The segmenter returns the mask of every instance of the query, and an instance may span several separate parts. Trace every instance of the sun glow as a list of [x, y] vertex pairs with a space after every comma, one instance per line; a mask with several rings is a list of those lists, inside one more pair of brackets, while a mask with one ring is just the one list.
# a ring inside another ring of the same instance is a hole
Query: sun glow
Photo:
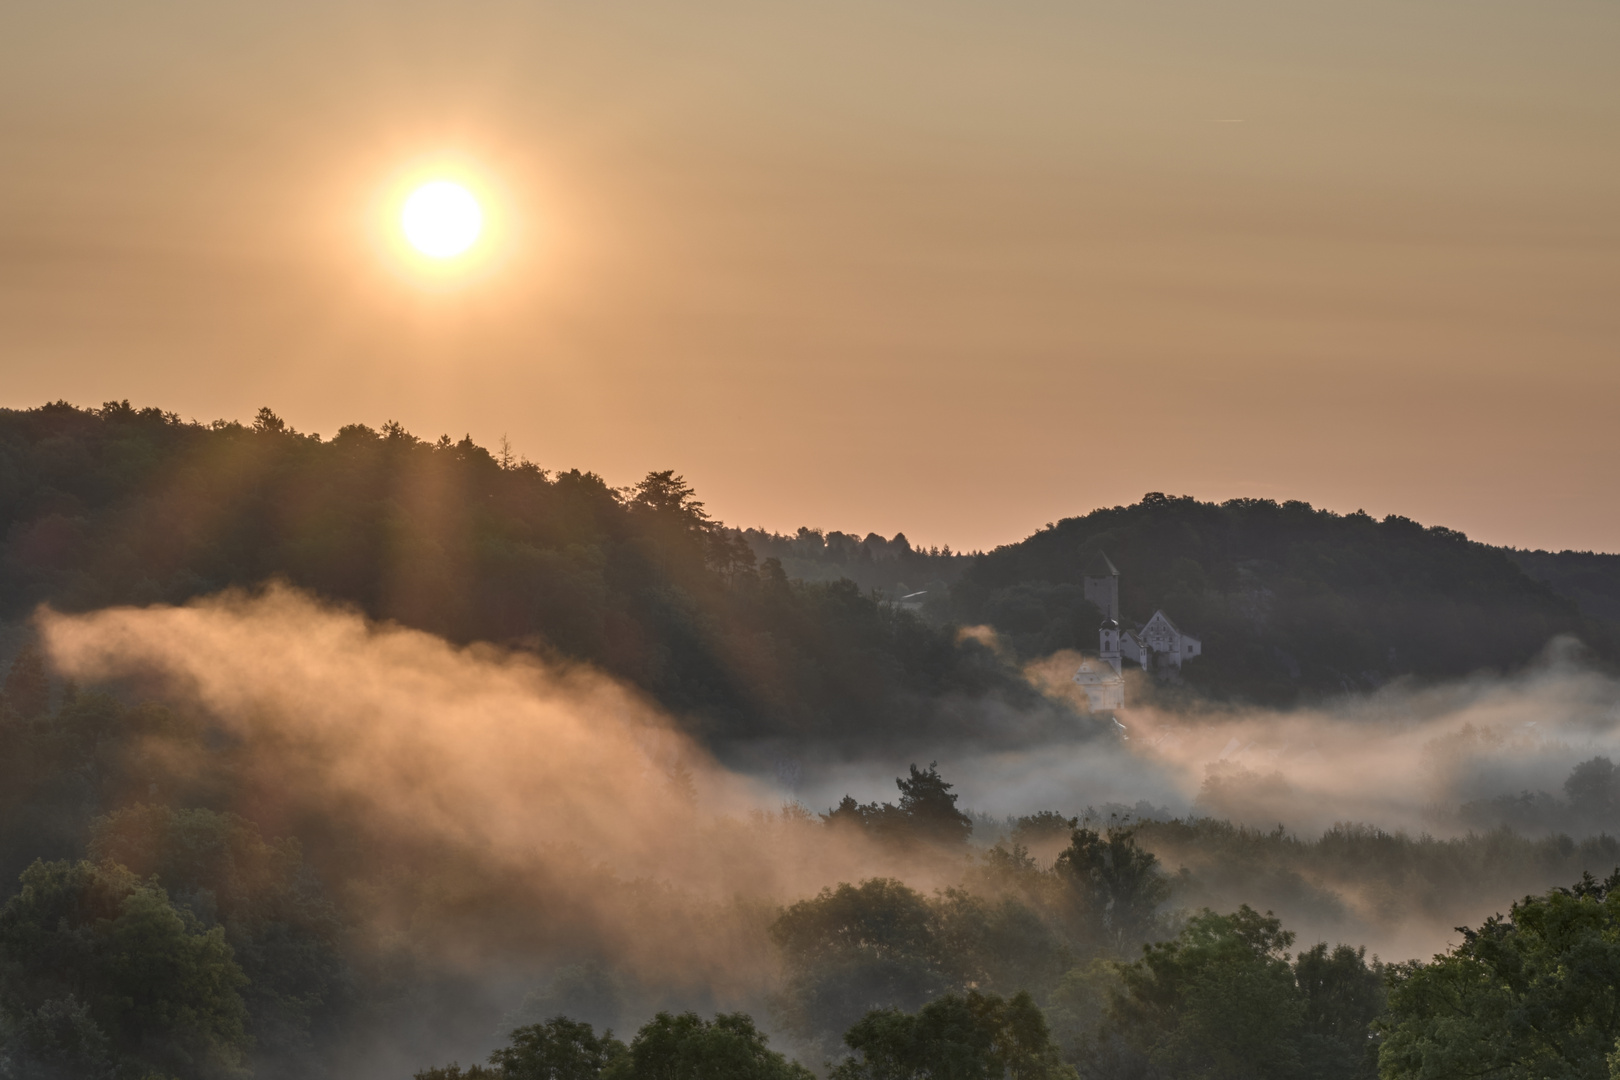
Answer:
[[434, 259], [450, 259], [465, 254], [478, 240], [484, 228], [484, 215], [478, 201], [466, 187], [448, 180], [435, 180], [416, 188], [405, 201], [400, 218], [401, 227], [409, 244], [420, 253]]

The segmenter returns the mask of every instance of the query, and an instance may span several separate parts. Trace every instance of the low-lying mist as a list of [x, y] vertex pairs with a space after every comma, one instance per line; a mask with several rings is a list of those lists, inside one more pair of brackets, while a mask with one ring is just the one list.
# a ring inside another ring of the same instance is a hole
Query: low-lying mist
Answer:
[[[1080, 792], [1095, 803], [1149, 800], [1177, 815], [1196, 813], [1268, 829], [1280, 824], [1306, 835], [1345, 821], [1449, 837], [1495, 823], [1485, 802], [1526, 792], [1559, 793], [1575, 765], [1599, 755], [1620, 758], [1620, 682], [1583, 664], [1576, 641], [1555, 640], [1534, 668], [1510, 677], [1487, 675], [1436, 685], [1401, 682], [1318, 706], [1287, 711], [1208, 706], [1174, 710], [1149, 706], [1122, 710], [1118, 742], [1105, 752], [1093, 746], [1077, 754], [998, 754], [962, 771], [964, 795], [975, 807], [1003, 814], [1034, 802], [1066, 808]], [[1078, 654], [1060, 653], [1028, 668], [1032, 681], [1056, 697], [1078, 692], [1067, 679], [1079, 662]], [[1547, 821], [1550, 828], [1577, 831], [1586, 826], [1573, 806], [1567, 818]]]
[[[155, 734], [146, 748], [156, 798], [181, 782], [206, 794], [209, 769], [232, 768], [227, 805], [274, 835], [345, 834], [318, 866], [341, 895], [377, 942], [404, 942], [434, 963], [503, 983], [507, 1005], [556, 965], [600, 961], [684, 1003], [763, 1010], [781, 974], [767, 929], [780, 906], [840, 882], [894, 876], [926, 891], [961, 883], [976, 855], [898, 850], [814, 817], [848, 793], [863, 801], [894, 797], [894, 779], [909, 763], [933, 760], [979, 818], [978, 842], [996, 841], [1004, 819], [1051, 809], [1070, 817], [1135, 807], [1143, 839], [1180, 878], [1178, 904], [1275, 908], [1305, 940], [1350, 940], [1392, 959], [1439, 950], [1460, 924], [1504, 908], [1515, 895], [1565, 882], [1571, 867], [1606, 859], [1614, 846], [1467, 848], [1467, 835], [1504, 823], [1535, 792], [1543, 831], [1620, 832], [1620, 783], [1566, 784], [1577, 764], [1620, 755], [1620, 682], [1583, 664], [1573, 643], [1556, 642], [1533, 670], [1431, 687], [1396, 683], [1374, 693], [1287, 712], [1208, 706], [1131, 708], [1103, 728], [1075, 712], [1072, 732], [1018, 747], [956, 739], [863, 758], [812, 743], [720, 748], [727, 768], [643, 697], [600, 674], [486, 646], [458, 648], [426, 633], [378, 624], [285, 587], [174, 606], [39, 616], [42, 635], [57, 670], [83, 682], [133, 685], [210, 728], [208, 751]], [[1071, 695], [1075, 654], [1058, 654], [1028, 668], [1028, 678], [1056, 703]], [[1062, 840], [1034, 855], [1050, 861]]]
[[[800, 815], [762, 815], [783, 801], [769, 786], [722, 768], [639, 695], [596, 673], [483, 646], [458, 649], [427, 633], [374, 623], [284, 587], [256, 596], [229, 594], [180, 608], [112, 609], [81, 616], [43, 615], [40, 628], [58, 669], [79, 680], [137, 682], [143, 691], [197, 712], [219, 727], [214, 740], [236, 769], [232, 806], [272, 833], [316, 819], [341, 820], [373, 851], [394, 852], [401, 861], [432, 850], [507, 888], [531, 891], [552, 928], [544, 937], [564, 952], [584, 938], [647, 975], [695, 981], [732, 995], [754, 991], [768, 978], [769, 964], [753, 946], [680, 924], [682, 907], [811, 893], [825, 883], [879, 873], [890, 863], [857, 837], [828, 838]], [[173, 775], [208, 763], [180, 761], [159, 736], [147, 753]], [[480, 960], [488, 959], [468, 942], [438, 941], [447, 955], [465, 946]], [[647, 920], [647, 890], [657, 892], [661, 919]], [[598, 887], [608, 878], [645, 886], [614, 891]]]

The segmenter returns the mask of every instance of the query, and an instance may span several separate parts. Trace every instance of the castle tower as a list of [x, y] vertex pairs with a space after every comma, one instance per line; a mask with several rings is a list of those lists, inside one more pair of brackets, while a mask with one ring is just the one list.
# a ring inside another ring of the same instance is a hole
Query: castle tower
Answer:
[[1099, 630], [1099, 659], [1110, 666], [1117, 675], [1122, 671], [1119, 624], [1112, 618], [1104, 618]]
[[1100, 549], [1092, 557], [1083, 573], [1083, 591], [1085, 598], [1096, 606], [1107, 620], [1117, 621], [1119, 617], [1119, 571]]

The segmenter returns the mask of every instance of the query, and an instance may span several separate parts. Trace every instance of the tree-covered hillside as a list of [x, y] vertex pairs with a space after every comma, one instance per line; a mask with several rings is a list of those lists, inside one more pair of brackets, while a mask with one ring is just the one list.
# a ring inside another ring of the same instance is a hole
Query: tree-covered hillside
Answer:
[[977, 554], [953, 553], [947, 544], [943, 549], [914, 547], [902, 532], [889, 539], [875, 533], [861, 534], [801, 526], [792, 536], [751, 528], [733, 532], [747, 543], [759, 559], [776, 558], [791, 578], [809, 581], [852, 580], [864, 588], [881, 590], [887, 597], [898, 599], [923, 593], [930, 614], [948, 615], [948, 609], [949, 587]]
[[1102, 550], [1120, 570], [1121, 622], [1141, 624], [1161, 608], [1185, 631], [1203, 639], [1203, 655], [1185, 666], [1186, 681], [1207, 692], [1283, 704], [1308, 695], [1372, 687], [1398, 675], [1461, 676], [1482, 668], [1509, 669], [1533, 659], [1556, 634], [1575, 634], [1601, 657], [1616, 655], [1610, 628], [1547, 585], [1526, 575], [1505, 551], [1471, 541], [1460, 532], [1391, 515], [1380, 521], [1360, 512], [1342, 516], [1301, 502], [1240, 499], [1218, 504], [1152, 493], [1133, 506], [1102, 509], [1057, 523], [1021, 542], [981, 556], [952, 589], [959, 618], [992, 624], [1028, 656], [1067, 646], [1095, 648], [1098, 613], [1081, 598], [1082, 570]]
[[[42, 601], [67, 610], [173, 601], [279, 578], [382, 617], [461, 641], [488, 640], [592, 663], [646, 690], [705, 737], [945, 732], [969, 713], [954, 706], [989, 695], [1027, 706], [1035, 695], [1006, 660], [955, 634], [952, 624], [989, 624], [1003, 633], [1018, 661], [1065, 648], [1095, 648], [1099, 613], [1081, 596], [1081, 568], [1100, 550], [1120, 568], [1124, 622], [1142, 622], [1160, 607], [1205, 647], [1184, 671], [1192, 688], [1218, 696], [1276, 703], [1374, 685], [1403, 674], [1440, 678], [1525, 664], [1557, 634], [1575, 634], [1601, 657], [1615, 657], [1613, 624], [1570, 598], [1604, 593], [1609, 556], [1571, 558], [1493, 549], [1446, 528], [1254, 499], [1215, 504], [1151, 494], [1134, 506], [1097, 510], [981, 556], [915, 549], [904, 539], [803, 529], [794, 537], [723, 527], [674, 472], [652, 473], [637, 487], [616, 491], [591, 472], [548, 472], [528, 462], [498, 458], [469, 439], [422, 441], [395, 424], [344, 427], [332, 440], [297, 434], [266, 409], [251, 426], [219, 421], [207, 426], [119, 402], [88, 410], [60, 403], [30, 410], [0, 410], [0, 619], [18, 621]], [[929, 602], [901, 611], [874, 594], [927, 588]]]
[[90, 410], [59, 403], [31, 410], [0, 410], [0, 618], [18, 620], [42, 602], [67, 610], [168, 602], [279, 578], [372, 614], [462, 641], [494, 641], [590, 662], [648, 691], [696, 731], [712, 738], [761, 734], [903, 732], [938, 723], [938, 702], [994, 694], [1026, 702], [1032, 691], [985, 649], [884, 605], [852, 582], [794, 583], [772, 559], [760, 564], [746, 542], [712, 522], [690, 488], [671, 472], [653, 473], [634, 489], [614, 490], [590, 472], [549, 473], [525, 461], [501, 460], [469, 439], [421, 441], [396, 424], [345, 427], [329, 440], [298, 434], [265, 409], [253, 425], [184, 423], [173, 414], [116, 403]]
[[1544, 582], [1559, 593], [1575, 601], [1585, 613], [1620, 624], [1620, 555], [1566, 550], [1558, 552], [1507, 549], [1507, 554], [1526, 574], [1538, 581]]

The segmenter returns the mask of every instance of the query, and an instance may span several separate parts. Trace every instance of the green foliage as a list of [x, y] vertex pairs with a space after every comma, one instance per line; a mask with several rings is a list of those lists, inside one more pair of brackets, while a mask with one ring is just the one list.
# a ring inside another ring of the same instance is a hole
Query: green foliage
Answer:
[[1160, 870], [1157, 857], [1137, 844], [1133, 829], [1113, 826], [1105, 835], [1088, 828], [1074, 828], [1070, 845], [1057, 857], [1055, 868], [1060, 878], [1070, 887], [1076, 917], [1085, 925], [1085, 937], [1119, 951], [1156, 937], [1164, 925], [1160, 909], [1169, 899], [1172, 887]]
[[949, 995], [930, 1002], [913, 1015], [893, 1009], [873, 1010], [850, 1028], [843, 1040], [853, 1054], [832, 1069], [832, 1080], [1031, 1080], [1076, 1080], [1074, 1068], [1063, 1063], [1057, 1048], [1052, 1045], [1045, 1017], [1028, 993], [1018, 993], [1009, 1001], [971, 991], [963, 996]]
[[0, 910], [0, 1009], [8, 1034], [7, 1054], [28, 1055], [44, 1064], [76, 1059], [97, 1069], [103, 1052], [122, 1067], [156, 1069], [182, 1080], [222, 1080], [242, 1074], [243, 1055], [249, 1041], [245, 1027], [246, 1011], [239, 993], [246, 981], [220, 928], [205, 930], [187, 910], [174, 906], [160, 887], [142, 883], [127, 870], [107, 863], [36, 863], [22, 877], [22, 888]]
[[243, 993], [258, 1059], [290, 1069], [310, 1054], [318, 1031], [335, 1034], [345, 1016], [349, 974], [338, 950], [341, 923], [304, 864], [297, 841], [265, 842], [254, 825], [238, 816], [201, 809], [180, 810], [140, 803], [99, 819], [91, 826], [91, 858], [127, 867], [139, 876], [156, 878], [176, 904], [188, 909], [203, 925], [221, 927], [248, 981]]
[[1101, 1037], [1109, 1003], [1121, 988], [1118, 962], [1101, 957], [1095, 958], [1066, 972], [1048, 996], [1045, 1013], [1051, 1027], [1053, 1042], [1063, 1048], [1069, 1059], [1087, 1064], [1086, 1075], [1108, 1074], [1112, 1071], [1095, 1067], [1107, 1056], [1110, 1049]]
[[782, 1023], [808, 1044], [827, 1044], [873, 1009], [916, 1010], [942, 994], [974, 988], [1011, 993], [1028, 986], [1044, 993], [1070, 964], [1071, 947], [1060, 933], [1054, 916], [1013, 895], [984, 897], [962, 889], [945, 889], [931, 899], [892, 879], [871, 879], [854, 886], [846, 883], [788, 907], [770, 930], [781, 951], [789, 978], [776, 1004]]
[[951, 792], [952, 785], [942, 779], [937, 770], [937, 762], [931, 762], [927, 770], [919, 770], [914, 764], [909, 767], [910, 778], [895, 780], [902, 795], [897, 808], [917, 838], [926, 842], [949, 845], [961, 845], [966, 843], [972, 831], [971, 819], [955, 807], [958, 796]]
[[695, 1013], [660, 1012], [640, 1029], [628, 1048], [607, 1030], [598, 1036], [590, 1024], [561, 1017], [512, 1031], [507, 1044], [490, 1055], [490, 1067], [449, 1065], [418, 1072], [417, 1080], [650, 1080], [813, 1080], [810, 1071], [768, 1047], [768, 1039], [745, 1013], [719, 1014], [707, 1021]]
[[1609, 1075], [1620, 1027], [1620, 873], [1600, 883], [1587, 874], [1578, 885], [1514, 903], [1507, 918], [1492, 917], [1476, 930], [1464, 930], [1464, 942], [1429, 963], [1414, 962], [1394, 967], [1378, 1071], [1385, 1080], [1470, 1076], [1523, 1080], [1601, 1080]]
[[1199, 1080], [1267, 1080], [1295, 1075], [1300, 1066], [1299, 1041], [1304, 1025], [1304, 1006], [1297, 993], [1286, 950], [1294, 938], [1275, 918], [1261, 915], [1245, 906], [1229, 916], [1206, 911], [1192, 918], [1177, 939], [1148, 946], [1141, 959], [1120, 969], [1124, 991], [1110, 1004], [1109, 1024], [1159, 1072]]
[[[1120, 955], [1163, 933], [1171, 886], [1154, 855], [1139, 845], [1131, 828], [1115, 827], [1103, 836], [1050, 812], [1021, 821], [1019, 834], [1046, 841], [1059, 825], [1068, 827], [1070, 843], [1048, 870], [1039, 869], [1022, 845], [992, 847], [967, 876], [967, 888], [945, 888], [930, 898], [895, 880], [878, 878], [828, 889], [785, 910], [770, 931], [782, 953], [788, 978], [775, 1006], [783, 1023], [806, 1043], [824, 1043], [874, 1009], [914, 1011], [942, 994], [972, 990], [1006, 993], [1030, 990], [1043, 999], [1079, 956]], [[900, 780], [901, 790], [915, 799], [879, 809], [849, 800], [823, 818], [830, 828], [861, 827], [877, 831], [886, 817], [898, 821], [929, 797], [954, 812], [942, 797], [948, 787], [931, 767], [926, 774], [913, 767], [911, 782]], [[931, 833], [889, 826], [892, 835], [907, 836], [913, 844]]]
[[128, 708], [105, 694], [76, 694], [66, 698], [55, 713], [24, 721], [0, 709], [0, 882], [10, 883], [38, 857], [46, 860], [81, 857], [90, 822], [109, 805], [116, 805], [136, 790], [148, 790], [156, 778], [149, 764], [142, 762], [140, 749], [174, 720], [160, 707]]
[[1370, 1080], [1376, 1073], [1378, 1043], [1371, 1036], [1371, 1026], [1385, 1007], [1385, 966], [1376, 960], [1368, 965], [1364, 949], [1341, 944], [1330, 950], [1326, 943], [1320, 943], [1296, 956], [1294, 968], [1296, 986], [1304, 998], [1305, 1020], [1301, 1041], [1301, 1058], [1310, 1074], [1323, 1080]]
[[690, 1012], [674, 1015], [662, 1011], [639, 1030], [626, 1053], [613, 1061], [601, 1074], [608, 1080], [813, 1080], [809, 1069], [768, 1048], [766, 1035], [758, 1031], [750, 1017], [744, 1013], [718, 1014], [709, 1022]]
[[87, 1007], [70, 993], [67, 997], [47, 1000], [31, 1011], [7, 1009], [0, 1013], [0, 1076], [8, 1080], [112, 1080], [114, 1068], [111, 1046], [106, 1035], [91, 1016]]
[[951, 792], [953, 785], [943, 780], [937, 770], [937, 762], [931, 762], [927, 770], [919, 770], [915, 764], [909, 766], [910, 777], [895, 779], [901, 794], [899, 804], [881, 803], [859, 804], [846, 795], [840, 805], [822, 816], [829, 826], [859, 828], [880, 839], [902, 844], [931, 844], [959, 848], [967, 843], [973, 828], [971, 818], [956, 808], [957, 795]]
[[559, 1016], [540, 1024], [521, 1027], [509, 1033], [509, 1045], [491, 1054], [490, 1063], [499, 1069], [504, 1080], [593, 1080], [614, 1061], [626, 1053], [626, 1047], [607, 1030], [598, 1037], [590, 1024]]
[[957, 982], [940, 947], [937, 915], [926, 897], [896, 880], [872, 879], [856, 885], [842, 884], [789, 907], [771, 928], [771, 936], [782, 950], [789, 978], [780, 1006], [785, 1021], [802, 1039], [836, 1036], [873, 1008], [890, 1007], [915, 1009]]
[[1294, 938], [1276, 918], [1245, 907], [1225, 916], [1206, 909], [1190, 919], [1175, 939], [1150, 945], [1133, 964], [1091, 965], [1067, 976], [1054, 997], [1054, 1009], [1085, 1075], [1159, 1075], [1195, 1078], [1320, 1078], [1324, 1080], [1370, 1080], [1375, 1074], [1375, 1047], [1370, 1026], [1384, 1005], [1382, 965], [1366, 963], [1364, 950], [1320, 944], [1291, 959], [1287, 951]]

